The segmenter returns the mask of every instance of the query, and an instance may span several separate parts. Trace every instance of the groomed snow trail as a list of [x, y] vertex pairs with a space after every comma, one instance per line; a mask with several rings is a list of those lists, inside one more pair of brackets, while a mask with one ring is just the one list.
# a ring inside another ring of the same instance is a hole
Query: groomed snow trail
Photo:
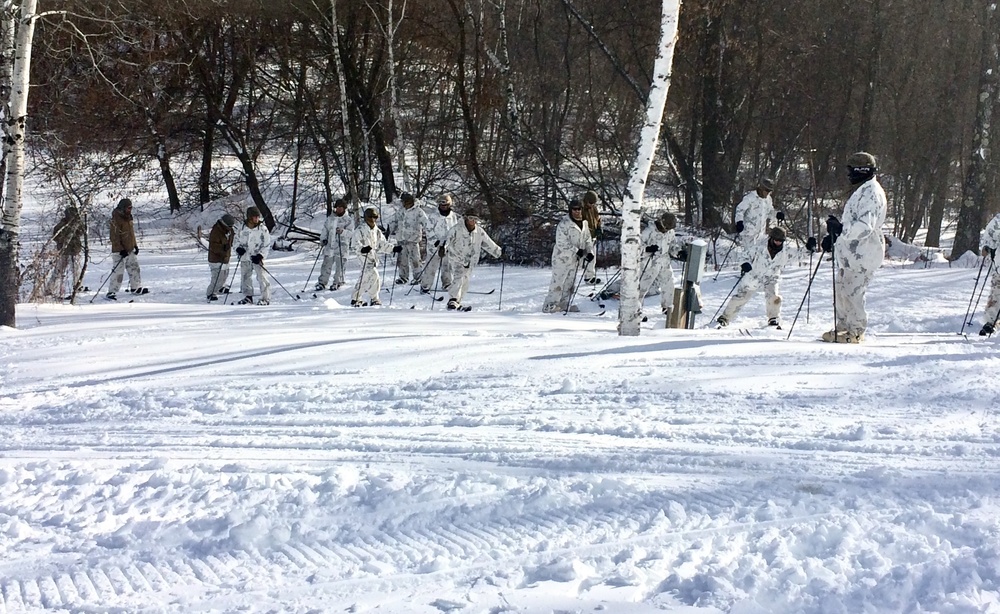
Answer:
[[[0, 612], [589, 612], [983, 612], [1000, 609], [1000, 534], [997, 518], [998, 422], [1000, 347], [993, 341], [949, 333], [965, 312], [959, 295], [971, 288], [970, 271], [880, 271], [872, 301], [882, 300], [869, 343], [851, 347], [818, 343], [819, 318], [798, 325], [795, 335], [756, 327], [755, 308], [736, 326], [753, 328], [750, 339], [737, 331], [644, 329], [640, 338], [618, 338], [609, 315], [541, 315], [526, 298], [545, 272], [507, 270], [512, 310], [452, 314], [423, 308], [343, 309], [332, 299], [251, 308], [169, 303], [170, 295], [125, 305], [25, 306], [19, 313], [24, 329], [0, 331]], [[791, 270], [785, 295], [801, 296], [805, 274]], [[944, 310], [936, 300], [943, 277], [957, 298]], [[707, 304], [724, 297], [731, 279], [706, 288]], [[923, 334], [903, 333], [900, 323], [906, 317]]]

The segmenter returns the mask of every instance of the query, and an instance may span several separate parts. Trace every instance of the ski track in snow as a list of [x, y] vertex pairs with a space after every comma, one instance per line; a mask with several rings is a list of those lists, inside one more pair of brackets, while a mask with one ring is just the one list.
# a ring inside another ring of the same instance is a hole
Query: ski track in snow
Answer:
[[[983, 612], [1000, 610], [1000, 547], [997, 494], [1000, 436], [994, 410], [1000, 397], [1000, 350], [994, 340], [958, 336], [975, 270], [882, 268], [870, 291], [871, 339], [860, 347], [815, 343], [829, 320], [829, 284], [815, 286], [809, 323], [802, 314], [790, 341], [784, 338], [807, 281], [806, 267], [788, 269], [784, 282], [786, 331], [762, 328], [762, 298], [756, 296], [728, 330], [706, 329], [708, 311], [693, 330], [662, 330], [662, 317], [653, 317], [639, 338], [618, 338], [613, 308], [603, 318], [581, 288], [581, 314], [538, 314], [549, 271], [511, 267], [505, 271], [504, 309], [489, 295], [468, 315], [431, 309], [428, 297], [395, 297], [393, 308], [343, 309], [349, 288], [314, 300], [294, 301], [277, 287], [271, 307], [197, 304], [204, 271], [166, 267], [201, 255], [170, 251], [145, 255], [143, 273], [155, 291], [133, 303], [21, 306], [19, 330], [0, 330], [0, 598], [0, 613], [43, 611], [102, 612], [653, 612]], [[272, 269], [283, 279], [304, 279], [313, 258], [306, 253], [276, 256]], [[707, 311], [727, 294], [735, 276], [703, 285]], [[484, 266], [475, 273], [476, 287], [500, 287], [500, 268]]]

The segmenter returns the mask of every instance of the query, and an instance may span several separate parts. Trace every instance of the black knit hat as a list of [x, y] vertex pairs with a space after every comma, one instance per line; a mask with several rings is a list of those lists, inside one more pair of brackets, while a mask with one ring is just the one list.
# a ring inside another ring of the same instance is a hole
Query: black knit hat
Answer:
[[229, 228], [231, 228], [235, 225], [236, 221], [234, 217], [230, 214], [227, 213], [222, 215], [220, 219], [223, 224]]

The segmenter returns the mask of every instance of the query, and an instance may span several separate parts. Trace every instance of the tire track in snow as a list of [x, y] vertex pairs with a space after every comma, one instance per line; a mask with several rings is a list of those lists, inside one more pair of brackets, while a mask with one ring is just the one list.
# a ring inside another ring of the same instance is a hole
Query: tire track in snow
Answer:
[[[628, 547], [658, 548], [667, 543], [816, 522], [828, 514], [818, 514], [768, 520], [734, 521], [738, 518], [751, 517], [767, 505], [767, 499], [748, 487], [721, 494], [709, 490], [680, 497], [663, 492], [627, 497], [613, 505], [594, 500], [575, 506], [561, 499], [528, 501], [525, 512], [505, 507], [505, 501], [492, 500], [478, 507], [461, 502], [412, 514], [394, 526], [381, 525], [368, 533], [349, 534], [343, 539], [325, 538], [310, 543], [292, 540], [270, 551], [238, 550], [195, 557], [170, 556], [166, 558], [110, 564], [88, 558], [75, 564], [75, 568], [7, 582], [3, 590], [5, 610], [12, 612], [30, 608], [55, 610], [73, 607], [141, 607], [149, 603], [147, 595], [162, 593], [191, 594], [191, 590], [205, 593], [210, 602], [219, 589], [239, 590], [244, 594], [300, 593], [315, 585], [330, 589], [355, 590], [420, 583], [427, 572], [457, 578], [472, 574], [543, 565], [561, 557], [615, 556]], [[685, 517], [676, 522], [667, 518], [682, 509]], [[268, 582], [267, 578], [281, 578], [280, 587]]]

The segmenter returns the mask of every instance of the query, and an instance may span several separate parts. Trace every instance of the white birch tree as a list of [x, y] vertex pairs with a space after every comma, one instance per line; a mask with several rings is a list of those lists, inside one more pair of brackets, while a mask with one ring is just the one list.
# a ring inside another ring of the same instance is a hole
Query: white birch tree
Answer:
[[656, 151], [670, 80], [670, 75], [678, 28], [680, 0], [663, 0], [660, 34], [651, 87], [646, 102], [645, 120], [641, 129], [635, 161], [631, 169], [625, 191], [622, 213], [621, 254], [622, 281], [618, 331], [620, 336], [638, 336], [640, 332], [641, 312], [641, 299], [639, 291], [640, 261], [640, 226], [645, 186]]
[[[37, 0], [23, 0], [20, 4], [18, 17], [15, 23], [13, 10], [5, 13], [6, 27], [15, 28], [14, 49], [14, 61], [9, 90], [9, 117], [3, 118], [6, 129], [3, 148], [6, 165], [4, 197], [0, 222], [0, 325], [14, 327], [16, 323], [15, 310], [19, 294], [20, 278], [18, 263], [18, 240], [23, 202], [23, 184], [25, 161], [24, 141], [26, 131], [31, 52]], [[4, 3], [5, 8], [13, 8], [13, 3]]]

